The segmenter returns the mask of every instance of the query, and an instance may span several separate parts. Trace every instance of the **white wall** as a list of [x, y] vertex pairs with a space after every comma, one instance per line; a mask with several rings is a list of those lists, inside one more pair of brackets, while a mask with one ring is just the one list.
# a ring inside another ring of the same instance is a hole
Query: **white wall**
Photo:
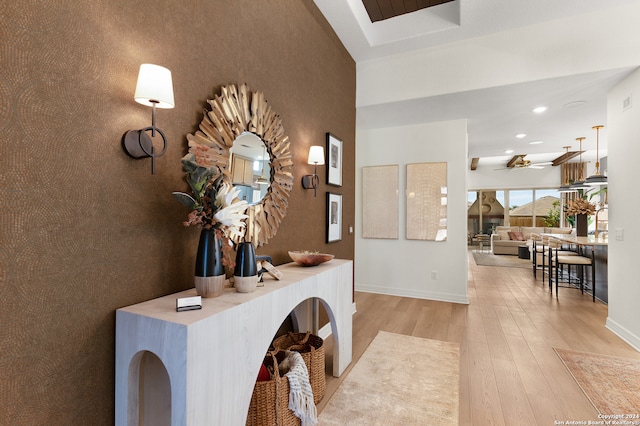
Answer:
[[[640, 97], [640, 71], [635, 71], [632, 75], [615, 87], [608, 96], [608, 139], [609, 245], [608, 281], [609, 285], [608, 298], [609, 308], [607, 327], [619, 335], [640, 351], [640, 276], [638, 272], [638, 243], [640, 239], [640, 197], [635, 193], [637, 188], [636, 183], [640, 175], [638, 164], [640, 160]], [[632, 95], [632, 107], [623, 112], [623, 100]], [[617, 240], [616, 235], [617, 228], [623, 230], [623, 240]]]
[[[361, 128], [356, 135], [356, 216], [355, 263], [355, 290], [462, 303], [468, 303], [467, 282], [466, 202], [467, 132], [466, 120], [451, 121], [410, 126], [366, 130]], [[448, 240], [443, 242], [407, 240], [405, 236], [406, 212], [405, 205], [406, 163], [447, 162], [448, 198]], [[398, 240], [362, 239], [362, 167], [399, 164], [399, 236]], [[431, 279], [432, 271], [437, 271], [437, 280]]]
[[558, 188], [561, 184], [560, 171], [560, 167], [555, 167], [547, 166], [543, 169], [517, 169], [503, 170], [495, 171], [496, 168], [504, 167], [503, 165], [499, 166], [480, 166], [474, 171], [468, 170], [468, 188], [472, 190], [487, 189], [527, 189], [535, 187], [538, 188]]

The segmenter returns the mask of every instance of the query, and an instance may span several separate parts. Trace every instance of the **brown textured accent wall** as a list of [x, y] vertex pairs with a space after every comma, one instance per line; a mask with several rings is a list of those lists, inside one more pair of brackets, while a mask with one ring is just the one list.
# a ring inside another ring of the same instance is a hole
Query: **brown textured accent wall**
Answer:
[[[198, 230], [181, 226], [187, 212], [171, 198], [171, 191], [186, 189], [179, 161], [186, 151], [185, 135], [196, 130], [206, 103], [223, 85], [246, 82], [252, 89], [262, 91], [270, 104], [281, 116], [295, 156], [295, 184], [280, 232], [259, 253], [272, 255], [277, 264], [288, 262], [288, 249], [314, 249], [334, 253], [341, 258], [353, 259], [354, 241], [347, 231], [354, 221], [355, 107], [355, 64], [311, 0], [96, 0], [92, 1], [62, 0], [0, 1], [0, 202], [0, 424], [27, 425], [114, 424], [114, 385], [115, 309], [191, 287]], [[146, 62], [167, 66], [173, 73], [176, 108], [158, 111], [158, 124], [169, 140], [168, 152], [157, 160], [155, 177], [150, 174], [150, 160], [133, 161], [121, 150], [120, 139], [126, 130], [150, 125], [151, 110], [132, 101], [139, 65]], [[318, 197], [300, 187], [299, 179], [313, 168], [305, 164], [309, 145], [323, 144], [328, 130], [344, 140], [344, 185], [340, 188], [325, 186], [326, 176], [322, 167]], [[340, 243], [325, 244], [325, 191], [343, 193], [344, 220], [343, 239]]]

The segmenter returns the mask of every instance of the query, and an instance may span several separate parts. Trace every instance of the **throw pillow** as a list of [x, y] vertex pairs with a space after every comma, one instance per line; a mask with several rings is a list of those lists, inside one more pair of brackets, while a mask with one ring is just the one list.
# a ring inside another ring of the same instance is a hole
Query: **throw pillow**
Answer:
[[524, 237], [522, 232], [508, 232], [510, 240], [523, 241], [524, 241]]

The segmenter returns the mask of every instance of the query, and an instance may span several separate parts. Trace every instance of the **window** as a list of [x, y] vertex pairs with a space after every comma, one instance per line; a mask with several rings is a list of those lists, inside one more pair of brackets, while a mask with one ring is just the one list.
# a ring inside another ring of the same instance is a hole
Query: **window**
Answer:
[[511, 226], [542, 227], [561, 226], [561, 216], [562, 210], [560, 193], [555, 189], [540, 188], [542, 189], [485, 190], [468, 192], [468, 233], [472, 235], [483, 233], [491, 234], [497, 226]]

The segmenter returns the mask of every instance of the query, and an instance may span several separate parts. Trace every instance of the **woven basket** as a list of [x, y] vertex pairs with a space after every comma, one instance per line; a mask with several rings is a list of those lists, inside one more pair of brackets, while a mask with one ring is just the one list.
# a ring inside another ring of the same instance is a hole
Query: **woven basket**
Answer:
[[265, 357], [264, 364], [268, 367], [273, 366], [274, 373], [272, 379], [268, 381], [262, 381], [256, 382], [253, 392], [247, 416], [246, 426], [262, 426], [266, 425], [283, 426], [301, 426], [301, 420], [288, 408], [289, 398], [289, 385], [288, 378], [284, 376], [280, 376], [278, 368], [278, 362], [281, 362], [285, 355], [282, 351], [269, 352]]
[[314, 403], [317, 404], [324, 396], [326, 389], [325, 364], [325, 351], [323, 339], [309, 332], [303, 333], [294, 333], [290, 332], [285, 335], [280, 336], [273, 341], [273, 345], [276, 350], [289, 350], [299, 352], [304, 360], [307, 367], [310, 382], [314, 397]]

